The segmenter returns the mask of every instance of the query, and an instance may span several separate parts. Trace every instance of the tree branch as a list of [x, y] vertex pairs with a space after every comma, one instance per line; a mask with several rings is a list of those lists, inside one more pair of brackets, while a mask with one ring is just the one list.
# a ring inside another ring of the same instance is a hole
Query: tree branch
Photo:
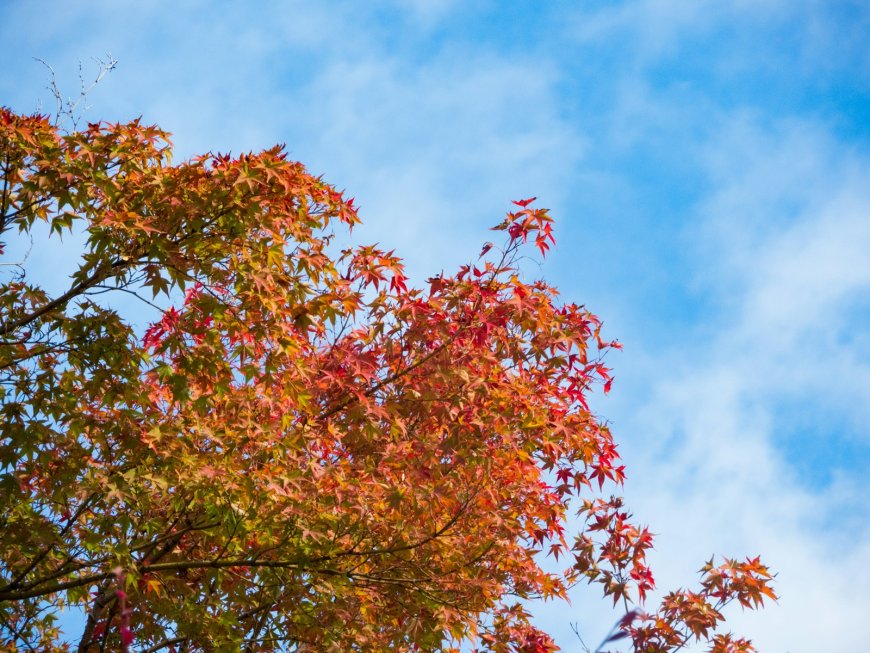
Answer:
[[[17, 575], [12, 580], [7, 586], [3, 588], [5, 590], [17, 588], [23, 579], [53, 551], [57, 544], [53, 543], [45, 548], [38, 556]], [[72, 526], [90, 505], [97, 495], [93, 494], [88, 497], [70, 518], [62, 529], [57, 535], [57, 540], [61, 540]]]
[[124, 267], [130, 265], [131, 260], [120, 260], [112, 263], [108, 270], [98, 270], [82, 281], [72, 287], [63, 294], [28, 315], [16, 320], [0, 325], [0, 335], [6, 336], [20, 328], [26, 326], [47, 313], [66, 304], [73, 298], [81, 294], [91, 287], [104, 281]]

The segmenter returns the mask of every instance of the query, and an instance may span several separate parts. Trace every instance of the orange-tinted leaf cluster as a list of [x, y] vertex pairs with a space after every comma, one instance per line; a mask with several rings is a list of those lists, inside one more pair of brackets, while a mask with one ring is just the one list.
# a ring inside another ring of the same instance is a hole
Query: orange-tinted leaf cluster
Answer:
[[635, 650], [653, 653], [670, 651], [690, 640], [706, 640], [710, 645], [711, 653], [732, 653], [755, 650], [747, 640], [717, 633], [716, 629], [724, 620], [721, 610], [728, 604], [735, 600], [746, 608], [755, 608], [761, 605], [765, 598], [776, 600], [776, 595], [770, 585], [773, 576], [757, 557], [741, 562], [727, 559], [716, 567], [711, 560], [702, 568], [700, 590], [694, 591], [682, 590], [670, 593], [664, 597], [657, 613], [643, 618], [638, 625], [625, 628], [632, 638]]
[[[425, 289], [411, 287], [397, 255], [368, 245], [339, 251], [332, 230], [359, 222], [353, 202], [276, 149], [235, 157], [213, 154], [172, 165], [167, 134], [141, 124], [95, 124], [80, 132], [62, 135], [46, 118], [20, 116], [0, 111], [1, 237], [47, 224], [51, 233], [81, 235], [85, 248], [67, 289], [53, 294], [14, 271], [0, 285], [0, 490], [4, 528], [0, 530], [0, 603], [3, 647], [61, 649], [51, 607], [80, 606], [88, 616], [78, 649], [123, 648], [204, 650], [453, 650], [470, 641], [491, 651], [526, 653], [557, 650], [549, 637], [532, 626], [515, 598], [563, 598], [576, 580], [598, 581], [615, 601], [644, 596], [654, 583], [644, 558], [652, 536], [632, 523], [620, 500], [595, 497], [605, 484], [620, 484], [624, 474], [611, 433], [588, 408], [586, 397], [595, 384], [611, 385], [600, 355], [619, 344], [602, 340], [600, 320], [579, 305], [559, 303], [556, 290], [542, 281], [524, 282], [516, 264], [529, 236], [543, 255], [554, 241], [549, 213], [524, 199], [498, 228], [508, 233], [503, 248], [488, 245], [476, 264], [431, 279]], [[655, 621], [631, 630], [637, 643], [664, 641], [672, 621], [702, 635], [713, 630], [702, 609], [707, 596], [757, 604], [768, 592], [763, 567], [757, 566], [709, 569], [704, 593], [672, 597]], [[117, 294], [135, 295], [160, 311], [145, 329], [110, 303]], [[587, 525], [570, 545], [566, 517], [578, 496]], [[543, 551], [571, 563], [564, 575], [545, 571], [537, 561]]]

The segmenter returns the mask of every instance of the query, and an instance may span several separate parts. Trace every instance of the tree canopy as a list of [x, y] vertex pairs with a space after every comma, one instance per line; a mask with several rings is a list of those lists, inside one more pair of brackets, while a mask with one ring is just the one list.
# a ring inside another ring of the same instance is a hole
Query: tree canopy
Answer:
[[[546, 252], [553, 241], [551, 216], [531, 200], [519, 200], [496, 228], [504, 243], [486, 244], [475, 262], [411, 288], [398, 256], [371, 246], [341, 247], [338, 236], [359, 221], [354, 202], [275, 148], [241, 156], [210, 154], [174, 164], [167, 133], [142, 123], [94, 124], [68, 134], [42, 115], [24, 116], [4, 108], [0, 114], [0, 240], [64, 237], [84, 244], [67, 288], [52, 293], [33, 279], [23, 260], [3, 260], [0, 285], [0, 641], [6, 650], [269, 651], [450, 651], [466, 645], [489, 651], [527, 653], [556, 650], [551, 638], [531, 624], [523, 599], [564, 599], [570, 586], [588, 580], [627, 609], [612, 639], [641, 651], [673, 651], [691, 639], [709, 640], [713, 652], [751, 650], [747, 641], [716, 633], [723, 605], [734, 600], [753, 608], [772, 594], [769, 571], [756, 559], [706, 564], [698, 590], [671, 592], [651, 615], [628, 607], [654, 587], [645, 555], [653, 543], [649, 530], [633, 524], [620, 499], [609, 496], [624, 478], [612, 434], [586, 403], [594, 385], [611, 386], [602, 355], [619, 344], [603, 339], [600, 321], [584, 307], [560, 301], [553, 286], [526, 279], [518, 264], [525, 246]], [[71, 645], [58, 634], [57, 613], [70, 605], [84, 610], [83, 631]], [[117, 295], [136, 294], [156, 317], [146, 328], [112, 302]], [[541, 568], [547, 555], [565, 564], [564, 574]], [[572, 510], [580, 510], [579, 533], [565, 530]]]

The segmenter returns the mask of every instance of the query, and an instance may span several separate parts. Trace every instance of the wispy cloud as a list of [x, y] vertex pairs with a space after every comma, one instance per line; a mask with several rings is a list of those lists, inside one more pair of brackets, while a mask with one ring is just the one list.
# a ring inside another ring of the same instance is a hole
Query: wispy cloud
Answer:
[[[739, 117], [709, 144], [708, 162], [714, 181], [712, 193], [699, 207], [702, 227], [694, 230], [701, 254], [692, 273], [718, 298], [718, 312], [710, 317], [707, 340], [650, 354], [645, 363], [651, 398], [619, 428], [628, 441], [626, 454], [633, 472], [627, 488], [632, 503], [660, 534], [655, 562], [663, 589], [685, 582], [697, 562], [715, 551], [739, 556], [761, 552], [778, 574], [781, 602], [758, 615], [736, 615], [730, 625], [752, 634], [764, 651], [859, 650], [864, 643], [860, 621], [870, 608], [868, 503], [862, 474], [868, 473], [866, 396], [870, 396], [870, 348], [855, 311], [866, 313], [870, 276], [870, 197], [865, 184], [870, 162], [812, 126], [795, 124], [769, 132]], [[825, 458], [825, 449], [839, 449], [852, 437], [863, 442], [844, 469]], [[825, 419], [835, 421], [834, 433], [823, 427]]]
[[370, 59], [358, 62], [336, 62], [303, 92], [316, 100], [317, 109], [303, 117], [303, 138], [296, 141], [299, 151], [318, 169], [330, 170], [330, 177], [359, 196], [367, 224], [366, 233], [412, 252], [414, 269], [431, 273], [476, 254], [476, 242], [485, 237], [486, 228], [499, 221], [510, 200], [538, 193], [552, 202], [566, 196], [565, 183], [582, 155], [583, 135], [558, 115], [554, 70], [527, 62], [505, 63], [468, 53], [435, 59], [411, 68], [393, 59]]
[[610, 4], [603, 7], [584, 8], [575, 15], [572, 24], [574, 36], [585, 42], [605, 41], [612, 44], [615, 38], [630, 36], [631, 41], [625, 43], [626, 48], [648, 58], [672, 54], [681, 46], [684, 39], [702, 36], [727, 27], [730, 23], [748, 19], [754, 22], [774, 20], [797, 13], [817, 14], [816, 2], [780, 0], [700, 0], [689, 2], [679, 0], [629, 0]]
[[[736, 120], [710, 148], [718, 188], [701, 209], [709, 218], [697, 235], [704, 240], [703, 259], [719, 263], [702, 271], [703, 284], [730, 301], [726, 305], [732, 312], [722, 317], [733, 323], [724, 342], [757, 369], [752, 390], [767, 398], [797, 393], [816, 403], [828, 403], [845, 415], [870, 416], [862, 399], [869, 388], [865, 383], [870, 367], [866, 330], [860, 327], [870, 305], [870, 192], [865, 181], [870, 173], [870, 157], [838, 141], [816, 125], [797, 122], [781, 125], [771, 134], [740, 120]], [[731, 152], [731, 163], [722, 161], [724, 151]]]

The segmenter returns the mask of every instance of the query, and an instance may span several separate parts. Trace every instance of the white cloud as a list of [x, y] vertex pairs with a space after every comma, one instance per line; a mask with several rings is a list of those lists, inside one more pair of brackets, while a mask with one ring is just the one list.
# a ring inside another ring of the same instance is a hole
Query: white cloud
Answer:
[[[870, 305], [870, 192], [866, 184], [870, 164], [864, 156], [839, 145], [814, 126], [796, 122], [782, 126], [773, 136], [751, 129], [742, 118], [738, 127], [728, 128], [713, 146], [712, 162], [718, 190], [701, 209], [708, 219], [695, 235], [704, 240], [703, 260], [715, 263], [701, 273], [701, 284], [731, 300], [725, 303], [732, 315], [728, 334], [722, 342], [746, 361], [753, 391], [769, 398], [790, 393], [805, 396], [815, 403], [826, 402], [843, 412], [870, 418], [865, 401], [870, 362], [866, 330], [855, 328]], [[732, 165], [722, 163], [723, 151], [733, 153]]]
[[682, 38], [701, 34], [727, 25], [729, 21], [748, 18], [755, 22], [773, 17], [786, 8], [793, 13], [797, 5], [812, 6], [812, 2], [777, 0], [697, 0], [690, 2], [682, 0], [628, 0], [623, 2], [611, 3], [602, 8], [580, 11], [575, 17], [572, 26], [574, 36], [584, 42], [611, 41], [618, 36], [631, 35], [632, 41], [623, 43], [647, 56], [670, 54]]
[[870, 281], [870, 197], [864, 182], [870, 172], [870, 162], [808, 125], [792, 124], [772, 133], [752, 126], [742, 117], [709, 145], [716, 189], [700, 209], [706, 225], [694, 233], [703, 243], [697, 263], [704, 287], [722, 299], [723, 311], [709, 318], [710, 340], [680, 350], [678, 343], [650, 355], [644, 364], [652, 397], [617, 429], [627, 441], [629, 503], [659, 534], [654, 563], [662, 589], [685, 583], [697, 566], [713, 552], [737, 556], [761, 554], [779, 576], [776, 584], [783, 600], [757, 615], [732, 611], [729, 627], [748, 634], [766, 651], [860, 650], [866, 643], [860, 625], [870, 608], [870, 531], [867, 520], [870, 511], [864, 490], [867, 460], [853, 459], [851, 468], [839, 470], [830, 484], [802, 477], [790, 458], [787, 438], [803, 417], [782, 412], [782, 400], [792, 398], [802, 402], [807, 412], [836, 412], [841, 433], [814, 432], [817, 422], [805, 423], [801, 457], [820, 456], [850, 438], [857, 438], [866, 453], [870, 364], [865, 333], [856, 334], [863, 350], [848, 336], [859, 327], [853, 312], [866, 308]]
[[[821, 124], [785, 118], [772, 119], [741, 110], [730, 115], [720, 110], [711, 114], [710, 136], [691, 149], [708, 176], [707, 191], [687, 225], [683, 242], [692, 243], [690, 285], [712, 310], [690, 326], [675, 319], [670, 338], [644, 337], [650, 320], [668, 320], [622, 308], [630, 348], [612, 363], [619, 378], [612, 399], [595, 401], [600, 412], [613, 419], [627, 467], [627, 505], [658, 534], [652, 564], [662, 592], [692, 583], [701, 564], [714, 553], [736, 557], [760, 555], [779, 575], [775, 585], [782, 599], [758, 613], [729, 609], [727, 628], [753, 638], [761, 651], [798, 653], [822, 650], [863, 650], [866, 646], [863, 623], [870, 608], [870, 507], [866, 494], [870, 413], [870, 337], [865, 326], [870, 308], [870, 156], [839, 141]], [[542, 622], [558, 634], [565, 651], [579, 649], [567, 623], [579, 619], [587, 644], [595, 646], [617, 616], [600, 603], [594, 590], [577, 591], [573, 608], [538, 606]], [[655, 112], [636, 127], [641, 133], [665, 114]], [[654, 93], [643, 102], [666, 105], [667, 101]], [[855, 453], [851, 458], [835, 453], [844, 447]]]
[[355, 193], [363, 208], [364, 228], [360, 237], [413, 253], [412, 270], [429, 274], [453, 266], [476, 254], [488, 228], [503, 217], [492, 207], [507, 210], [510, 200], [537, 194], [551, 205], [568, 195], [565, 181], [582, 155], [583, 136], [560, 116], [554, 87], [557, 77], [547, 66], [524, 61], [509, 63], [465, 52], [449, 57], [440, 57], [411, 68], [391, 58], [370, 58], [357, 62], [335, 61], [302, 93], [314, 103], [304, 114], [292, 114], [291, 120], [301, 119], [303, 139], [297, 140], [298, 154], [316, 170], [329, 170], [329, 179]]
[[[667, 59], [685, 61], [705, 60], [707, 79], [721, 75], [727, 78], [745, 78], [751, 82], [761, 72], [776, 76], [801, 75], [807, 88], [811, 88], [821, 80], [829, 82], [839, 77], [845, 85], [866, 85], [870, 79], [870, 52], [865, 46], [870, 17], [867, 4], [860, 2], [833, 2], [827, 0], [619, 0], [607, 3], [583, 3], [564, 25], [567, 38], [586, 46], [606, 46], [608, 51], [618, 53], [626, 70], [644, 70]], [[709, 48], [720, 47], [724, 42], [733, 45], [714, 57], [706, 56]]]
[[[294, 2], [260, 11], [232, 7], [222, 14], [206, 11], [200, 3], [174, 19], [166, 20], [166, 5], [103, 7], [86, 38], [87, 43], [56, 41], [47, 57], [69, 64], [78, 58], [77, 52], [113, 52], [120, 60], [119, 68], [93, 93], [101, 114], [128, 118], [140, 114], [172, 132], [177, 154], [183, 157], [210, 150], [239, 152], [285, 141], [291, 156], [357, 198], [365, 222], [356, 239], [377, 242], [409, 255], [412, 273], [427, 275], [475, 257], [490, 226], [501, 220], [510, 200], [537, 194], [550, 207], [568, 195], [567, 184], [583, 151], [583, 135], [562, 116], [557, 93], [558, 72], [549, 62], [520, 56], [507, 60], [473, 49], [434, 50], [409, 62], [390, 50], [387, 38], [406, 38], [386, 33], [377, 11], [394, 8], [422, 23], [446, 18], [455, 4], [448, 0], [414, 2], [385, 2], [369, 13], [350, 3], [329, 9]], [[58, 24], [80, 25], [85, 17], [68, 9], [61, 19], [51, 19], [45, 29], [55, 34]], [[131, 22], [140, 26], [134, 36], [125, 29]]]
[[398, 10], [408, 12], [420, 23], [425, 27], [432, 27], [440, 20], [446, 17], [461, 4], [458, 0], [388, 0], [387, 4]]

